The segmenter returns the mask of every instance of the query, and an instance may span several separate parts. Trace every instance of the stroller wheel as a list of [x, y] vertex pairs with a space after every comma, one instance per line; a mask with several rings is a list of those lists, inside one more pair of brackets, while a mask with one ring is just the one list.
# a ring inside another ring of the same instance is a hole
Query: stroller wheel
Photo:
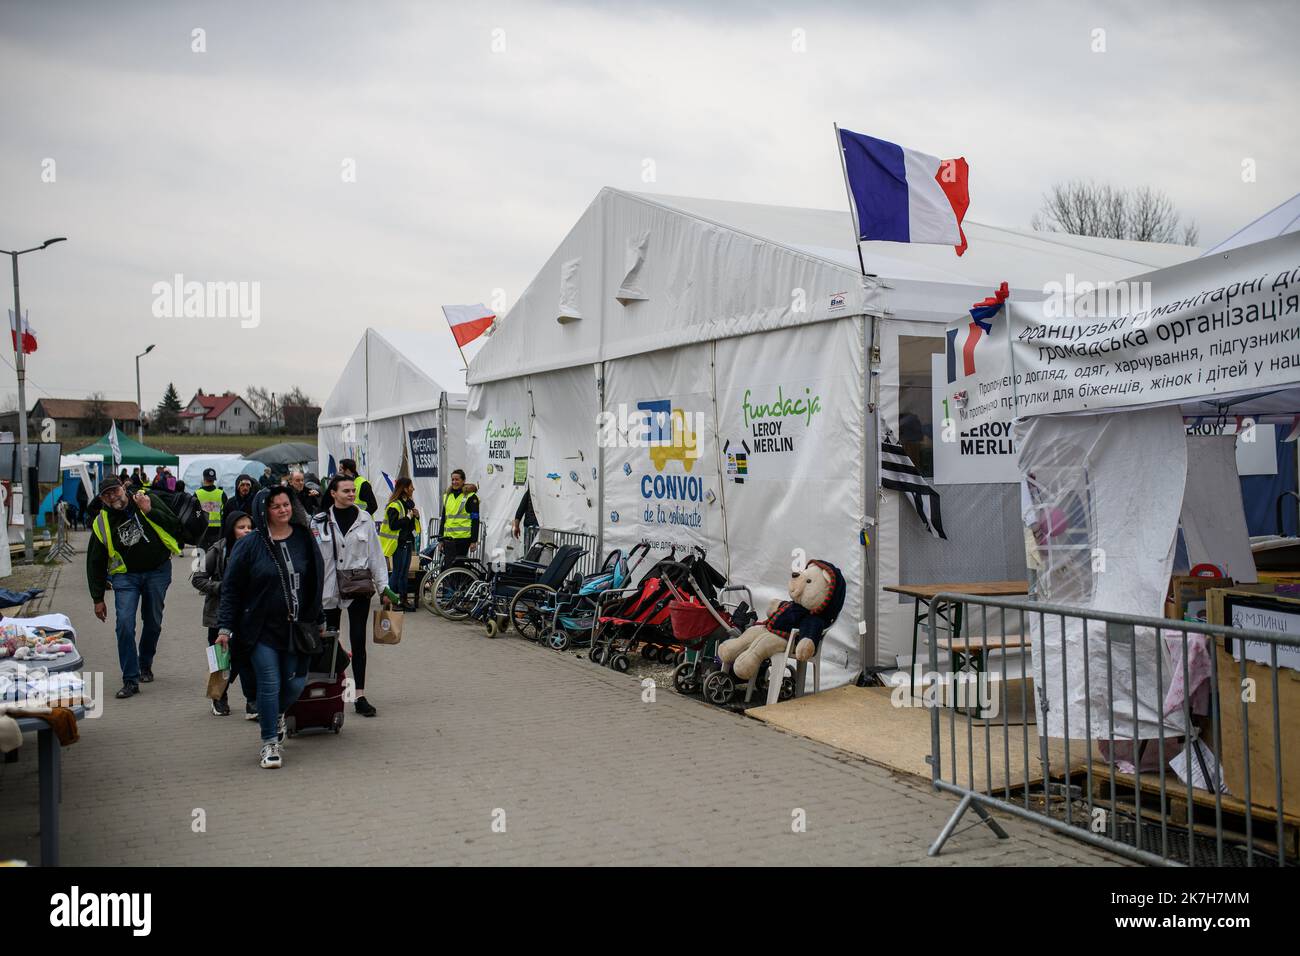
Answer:
[[628, 656], [622, 652], [613, 656], [610, 661], [610, 666], [615, 670], [621, 673], [627, 673], [630, 667], [630, 660]]
[[793, 674], [787, 671], [782, 678], [781, 686], [778, 697], [781, 702], [795, 698], [795, 684]]
[[496, 619], [490, 618], [486, 623], [484, 627], [485, 631], [485, 635], [489, 638], [494, 638], [498, 633], [498, 625]]
[[589, 657], [592, 662], [599, 665], [603, 663], [605, 655], [605, 648], [602, 646], [593, 646], [589, 654]]
[[687, 695], [693, 694], [699, 689], [696, 680], [696, 666], [692, 663], [681, 663], [675, 667], [672, 677], [675, 690], [680, 694]]
[[703, 690], [705, 698], [715, 705], [724, 706], [731, 702], [735, 689], [735, 682], [731, 674], [724, 671], [715, 671], [707, 676], [704, 681]]
[[559, 630], [550, 635], [548, 642], [550, 647], [558, 651], [564, 651], [568, 649], [570, 645], [570, 641], [567, 631]]
[[655, 645], [647, 644], [642, 647], [641, 652], [641, 656], [645, 659], [653, 662], [659, 660], [659, 650]]
[[685, 664], [686, 658], [686, 651], [681, 649], [676, 655], [674, 659], [677, 665]]

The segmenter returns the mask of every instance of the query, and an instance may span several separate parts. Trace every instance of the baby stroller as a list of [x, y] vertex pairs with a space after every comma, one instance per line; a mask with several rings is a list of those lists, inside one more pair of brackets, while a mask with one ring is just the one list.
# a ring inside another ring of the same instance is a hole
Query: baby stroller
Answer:
[[622, 590], [651, 549], [647, 543], [637, 544], [625, 557], [618, 548], [610, 553], [598, 573], [571, 581], [558, 591], [549, 606], [538, 606], [534, 621], [512, 618], [516, 629], [525, 636], [535, 627], [538, 632], [536, 639], [545, 641], [552, 648], [559, 651], [589, 646], [597, 621], [600, 596], [605, 592]]
[[680, 562], [672, 556], [656, 563], [636, 587], [619, 592], [611, 590], [600, 597], [590, 656], [593, 662], [624, 672], [630, 668], [630, 653], [637, 648], [646, 660], [672, 662], [686, 651], [671, 628], [669, 606], [674, 601], [684, 601], [687, 591], [695, 590], [706, 600], [716, 599], [717, 589], [726, 583], [726, 579], [706, 562], [703, 549], [696, 547]]

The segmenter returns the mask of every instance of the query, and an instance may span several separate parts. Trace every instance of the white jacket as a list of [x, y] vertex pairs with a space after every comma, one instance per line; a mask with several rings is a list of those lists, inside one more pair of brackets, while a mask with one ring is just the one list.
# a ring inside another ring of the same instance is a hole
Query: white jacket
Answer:
[[[358, 506], [358, 514], [345, 536], [343, 535], [330, 507], [312, 517], [310, 527], [320, 549], [324, 565], [323, 606], [328, 609], [345, 608], [351, 604], [351, 599], [340, 599], [338, 595], [338, 569], [348, 570], [369, 567], [375, 586], [376, 595], [381, 594], [388, 581], [387, 560], [383, 554], [377, 528], [372, 517], [363, 509]], [[338, 557], [337, 565], [335, 559], [336, 550]]]

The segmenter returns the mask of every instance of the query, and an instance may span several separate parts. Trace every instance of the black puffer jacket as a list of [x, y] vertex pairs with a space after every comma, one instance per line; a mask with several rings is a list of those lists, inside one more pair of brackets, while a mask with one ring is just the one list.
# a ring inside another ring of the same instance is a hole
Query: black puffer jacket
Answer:
[[191, 585], [205, 596], [202, 618], [203, 627], [216, 628], [222, 580], [229, 555], [235, 545], [234, 530], [236, 522], [241, 518], [249, 518], [249, 514], [241, 510], [231, 510], [225, 516], [223, 524], [223, 538], [208, 548], [205, 554], [203, 568], [191, 574]]
[[[271, 549], [279, 546], [270, 540], [266, 519], [266, 506], [271, 490], [262, 490], [255, 496], [253, 518], [256, 530], [238, 541], [228, 556], [221, 587], [217, 618], [219, 627], [231, 629], [237, 644], [248, 648], [265, 638], [267, 643], [281, 644], [286, 633], [289, 608], [286, 604], [281, 569]], [[298, 549], [305, 557], [298, 588], [299, 611], [297, 621], [316, 624], [323, 619], [322, 607], [323, 563], [316, 542], [296, 514], [291, 522], [292, 534], [303, 547]]]

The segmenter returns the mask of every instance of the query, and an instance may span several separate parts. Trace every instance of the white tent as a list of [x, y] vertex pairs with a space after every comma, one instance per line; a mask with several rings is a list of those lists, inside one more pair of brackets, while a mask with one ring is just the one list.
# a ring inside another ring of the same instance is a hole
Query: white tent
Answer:
[[322, 479], [335, 471], [339, 459], [354, 458], [362, 475], [371, 480], [382, 503], [389, 487], [386, 479], [406, 475], [414, 480], [416, 503], [426, 517], [437, 514], [441, 488], [449, 471], [464, 464], [466, 395], [447, 392], [440, 382], [458, 382], [462, 375], [458, 356], [440, 353], [431, 335], [405, 330], [367, 328], [325, 403], [317, 427]]
[[864, 664], [890, 664], [910, 646], [912, 606], [879, 589], [886, 584], [1019, 578], [1025, 572], [1015, 483], [941, 487], [947, 542], [930, 539], [910, 505], [878, 490], [878, 428], [888, 427], [924, 459], [932, 441], [931, 356], [944, 350], [944, 325], [1007, 280], [1018, 298], [1041, 299], [1046, 285], [1072, 275], [1100, 282], [1175, 263], [1197, 254], [1187, 247], [1082, 238], [966, 224], [971, 249], [961, 259], [946, 247], [864, 243], [867, 279], [859, 271], [848, 213], [636, 194], [602, 189], [471, 364], [468, 423], [472, 477], [482, 484], [489, 548], [508, 543], [508, 523], [526, 483], [542, 525], [595, 532], [605, 550], [647, 539], [666, 545], [699, 544], [733, 580], [753, 587], [760, 609], [782, 592], [796, 548], [841, 567], [849, 584], [848, 601], [822, 650], [827, 685], [846, 681]]

